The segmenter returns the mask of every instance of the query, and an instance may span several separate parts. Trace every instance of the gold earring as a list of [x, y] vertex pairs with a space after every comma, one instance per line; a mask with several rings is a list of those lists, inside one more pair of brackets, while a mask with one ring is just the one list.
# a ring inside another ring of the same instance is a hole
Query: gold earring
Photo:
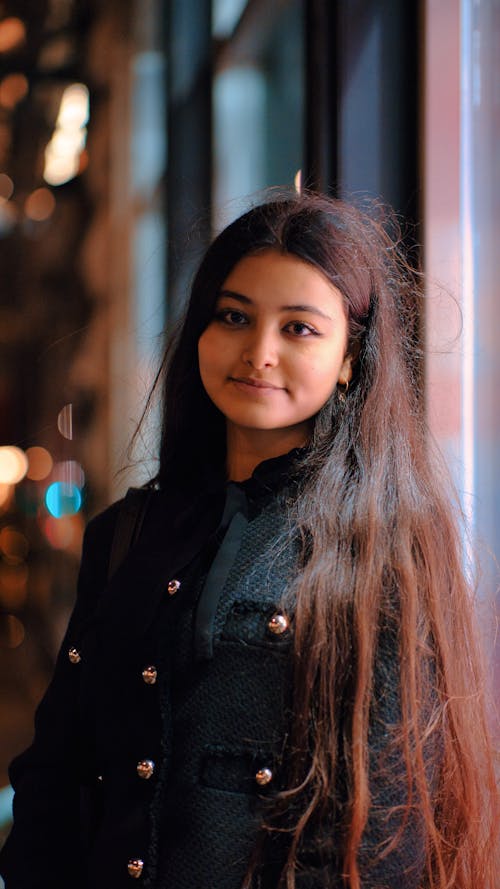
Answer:
[[341, 381], [339, 380], [337, 384], [337, 388], [339, 401], [344, 405], [346, 401], [347, 392], [349, 387], [349, 381], [345, 380]]

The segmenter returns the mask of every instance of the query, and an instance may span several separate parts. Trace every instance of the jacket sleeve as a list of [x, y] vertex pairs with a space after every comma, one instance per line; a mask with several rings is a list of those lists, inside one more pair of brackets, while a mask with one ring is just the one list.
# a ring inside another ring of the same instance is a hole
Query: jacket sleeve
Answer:
[[53, 678], [35, 714], [35, 733], [32, 745], [11, 763], [9, 775], [15, 793], [13, 806], [14, 824], [0, 856], [0, 873], [4, 876], [6, 889], [66, 889], [70, 885], [76, 889], [82, 885], [81, 853], [79, 835], [81, 770], [85, 755], [82, 749], [78, 707], [79, 675], [78, 664], [71, 663], [68, 652], [92, 616], [106, 581], [109, 553], [119, 504], [115, 504], [89, 523], [84, 536], [76, 603], [57, 659]]

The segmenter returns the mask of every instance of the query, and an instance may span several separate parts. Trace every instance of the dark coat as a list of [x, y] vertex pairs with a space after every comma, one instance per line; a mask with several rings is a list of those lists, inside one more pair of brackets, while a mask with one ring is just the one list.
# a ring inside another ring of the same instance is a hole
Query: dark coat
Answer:
[[[190, 584], [189, 567], [221, 515], [221, 502], [214, 496], [185, 510], [169, 495], [154, 493], [140, 539], [108, 584], [107, 569], [118, 504], [91, 521], [85, 534], [77, 601], [57, 662], [54, 678], [37, 712], [34, 744], [12, 764], [15, 825], [0, 858], [7, 889], [129, 889], [135, 884], [161, 889], [239, 889], [255, 841], [265, 800], [280, 784], [288, 702], [291, 631], [279, 605], [295, 558], [292, 546], [268, 548], [284, 531], [283, 517], [275, 498], [255, 518], [245, 519], [240, 512], [233, 518], [198, 602]], [[405, 830], [401, 846], [372, 868], [369, 859], [395, 821], [384, 822], [379, 813], [370, 820], [362, 855], [363, 889], [418, 889], [424, 860], [424, 839], [413, 822]], [[382, 643], [376, 677], [376, 702], [370, 734], [374, 756], [383, 751], [387, 724], [397, 722], [399, 710], [398, 662], [393, 642]], [[323, 872], [312, 870], [297, 881], [299, 889], [342, 885], [333, 860]], [[373, 779], [374, 810], [405, 802], [390, 795], [383, 780]], [[276, 889], [276, 861], [261, 878], [264, 889]], [[191, 656], [193, 625], [195, 657]]]

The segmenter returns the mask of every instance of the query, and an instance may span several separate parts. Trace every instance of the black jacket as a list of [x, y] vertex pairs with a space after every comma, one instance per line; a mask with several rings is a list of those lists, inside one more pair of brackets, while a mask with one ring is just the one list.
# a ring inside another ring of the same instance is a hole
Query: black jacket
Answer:
[[[173, 495], [153, 494], [141, 537], [111, 580], [107, 581], [108, 559], [119, 505], [113, 506], [90, 523], [85, 534], [77, 601], [57, 662], [54, 678], [37, 712], [34, 744], [12, 764], [11, 779], [15, 790], [14, 827], [0, 858], [7, 889], [127, 889], [135, 885], [165, 889], [239, 889], [255, 842], [265, 800], [280, 786], [290, 689], [289, 679], [291, 628], [280, 602], [295, 561], [294, 547], [286, 535], [285, 512], [273, 494], [253, 516], [243, 501], [239, 511], [237, 491], [233, 517], [199, 597], [200, 555], [221, 517], [222, 501], [214, 494], [186, 508]], [[371, 864], [377, 846], [395, 826], [384, 817], [387, 809], [406, 800], [391, 796], [382, 777], [372, 782], [373, 809], [362, 851], [363, 889], [418, 889], [426, 845], [420, 830], [411, 820], [403, 832], [403, 842], [379, 864]], [[382, 640], [376, 682], [376, 698], [370, 734], [374, 760], [385, 749], [387, 726], [397, 721], [399, 710], [398, 662], [393, 642]], [[334, 858], [322, 871], [313, 867], [297, 881], [300, 889], [342, 885]], [[263, 889], [275, 889], [279, 863], [271, 861], [262, 876]]]

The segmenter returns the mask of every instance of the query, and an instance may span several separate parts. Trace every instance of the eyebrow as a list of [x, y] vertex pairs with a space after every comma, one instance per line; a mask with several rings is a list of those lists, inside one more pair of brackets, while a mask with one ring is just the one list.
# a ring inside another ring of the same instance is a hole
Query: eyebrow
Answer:
[[[328, 320], [333, 321], [331, 317], [315, 306], [307, 304], [299, 304], [295, 305], [284, 305], [279, 307], [279, 311], [290, 311], [311, 313], [324, 318]], [[247, 296], [231, 290], [224, 289], [219, 292], [218, 299], [225, 297], [229, 297], [245, 305], [254, 305], [254, 302]]]

